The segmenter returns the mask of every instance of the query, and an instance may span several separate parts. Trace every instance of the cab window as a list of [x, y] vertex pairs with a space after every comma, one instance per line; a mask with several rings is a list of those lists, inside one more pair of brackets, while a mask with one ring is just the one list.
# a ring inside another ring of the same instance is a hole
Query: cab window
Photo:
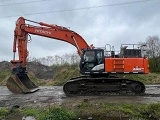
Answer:
[[96, 53], [97, 57], [97, 60], [98, 64], [104, 63], [103, 62], [103, 51], [97, 51], [97, 55]]
[[87, 62], [91, 62], [95, 60], [95, 51], [86, 51], [84, 54], [84, 61]]

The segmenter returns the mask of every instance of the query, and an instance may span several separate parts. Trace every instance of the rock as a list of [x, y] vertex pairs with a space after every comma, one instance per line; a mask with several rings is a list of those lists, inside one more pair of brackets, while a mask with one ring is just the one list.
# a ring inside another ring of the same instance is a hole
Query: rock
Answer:
[[88, 120], [93, 120], [92, 117], [88, 117]]

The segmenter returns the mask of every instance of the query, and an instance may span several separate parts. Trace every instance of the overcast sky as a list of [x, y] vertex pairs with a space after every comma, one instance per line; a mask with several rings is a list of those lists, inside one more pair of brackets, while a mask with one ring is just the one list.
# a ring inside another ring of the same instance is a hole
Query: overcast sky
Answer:
[[[133, 3], [131, 2], [139, 1], [141, 0], [22, 0], [0, 0], [0, 56], [0, 60], [6, 60], [10, 61], [13, 55], [12, 50], [14, 27], [15, 29], [15, 23], [19, 16], [23, 16], [24, 18], [39, 22], [44, 22], [50, 24], [56, 24], [61, 26], [68, 27], [76, 32], [82, 36], [86, 40], [89, 45], [93, 44], [98, 47], [103, 47], [107, 44], [114, 45], [116, 50], [119, 50], [121, 44], [135, 43], [136, 44], [141, 41], [145, 41], [148, 36], [160, 35], [160, 0], [155, 0]], [[34, 57], [41, 57], [58, 55], [62, 55], [66, 53], [76, 53], [76, 48], [68, 43], [55, 40], [56, 39], [51, 39], [33, 35], [32, 35], [32, 42], [28, 44], [29, 56]], [[127, 3], [130, 2], [133, 4], [121, 4], [123, 3]]]

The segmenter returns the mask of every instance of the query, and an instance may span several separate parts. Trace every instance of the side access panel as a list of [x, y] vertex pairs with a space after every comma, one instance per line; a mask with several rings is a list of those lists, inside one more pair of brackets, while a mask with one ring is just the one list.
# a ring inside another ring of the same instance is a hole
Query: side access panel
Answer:
[[137, 73], [148, 74], [149, 72], [149, 68], [148, 59], [146, 58], [105, 58], [105, 65], [104, 63], [105, 68], [105, 72], [114, 73]]

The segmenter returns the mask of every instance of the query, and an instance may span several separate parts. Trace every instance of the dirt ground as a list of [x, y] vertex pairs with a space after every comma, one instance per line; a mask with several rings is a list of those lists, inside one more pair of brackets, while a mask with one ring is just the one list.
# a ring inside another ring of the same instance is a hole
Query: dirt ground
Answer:
[[151, 103], [160, 102], [160, 85], [147, 85], [146, 88], [146, 95], [142, 96], [82, 96], [68, 97], [63, 93], [63, 89], [62, 86], [41, 86], [39, 91], [36, 92], [31, 94], [14, 94], [9, 91], [6, 86], [0, 86], [0, 107], [12, 107], [16, 105], [23, 107], [31, 106], [34, 107], [49, 106], [47, 105], [58, 104], [74, 102], [82, 101], [86, 100], [86, 99], [91, 101], [112, 102], [119, 102], [132, 103], [136, 102], [137, 103]]

